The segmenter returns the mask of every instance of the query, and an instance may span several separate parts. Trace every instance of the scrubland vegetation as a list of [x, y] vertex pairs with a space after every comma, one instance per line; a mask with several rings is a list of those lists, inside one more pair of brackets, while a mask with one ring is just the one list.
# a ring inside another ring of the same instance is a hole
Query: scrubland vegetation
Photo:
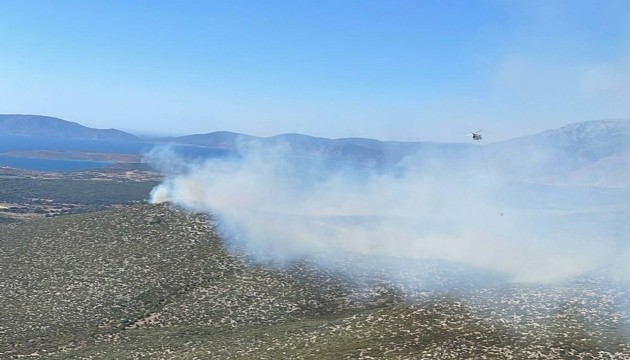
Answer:
[[85, 212], [105, 209], [113, 206], [138, 204], [145, 201], [151, 189], [157, 183], [149, 181], [120, 181], [82, 180], [62, 178], [56, 179], [21, 178], [0, 178], [0, 222], [15, 220], [15, 217], [34, 216], [53, 216]]
[[[362, 281], [360, 274], [322, 268], [310, 261], [302, 261], [278, 268], [252, 264], [246, 253], [228, 251], [210, 217], [185, 213], [166, 205], [138, 205], [111, 210], [59, 217], [28, 220], [0, 226], [0, 358], [10, 358], [27, 355], [56, 359], [76, 358], [109, 359], [143, 358], [160, 359], [238, 358], [274, 359], [285, 358], [430, 358], [451, 359], [474, 358], [529, 358], [624, 359], [630, 357], [630, 295], [597, 276], [561, 284], [539, 285], [492, 283], [481, 286], [446, 286], [430, 289], [414, 289], [379, 281]], [[437, 271], [431, 276], [449, 276]], [[356, 259], [348, 258], [348, 269]]]

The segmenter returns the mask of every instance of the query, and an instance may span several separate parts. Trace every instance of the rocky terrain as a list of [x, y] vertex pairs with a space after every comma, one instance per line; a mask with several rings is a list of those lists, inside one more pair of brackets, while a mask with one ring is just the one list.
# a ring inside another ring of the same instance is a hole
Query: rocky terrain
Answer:
[[0, 225], [0, 358], [35, 357], [57, 359], [201, 359], [244, 358], [267, 359], [292, 358], [490, 359], [626, 359], [630, 357], [630, 295], [624, 287], [594, 275], [560, 284], [534, 285], [492, 281], [479, 284], [451, 280], [452, 272], [432, 271], [432, 282], [443, 286], [414, 286], [414, 282], [396, 283], [378, 278], [379, 266], [351, 256], [338, 266], [325, 268], [307, 259], [278, 267], [252, 262], [247, 254], [231, 247], [208, 216], [188, 213], [165, 205], [140, 205], [84, 214], [32, 220]]

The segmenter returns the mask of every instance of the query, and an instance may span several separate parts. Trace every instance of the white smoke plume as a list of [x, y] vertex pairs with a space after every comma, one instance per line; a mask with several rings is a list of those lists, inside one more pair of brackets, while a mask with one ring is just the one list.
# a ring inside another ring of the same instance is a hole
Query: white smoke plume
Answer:
[[524, 211], [506, 207], [507, 201], [502, 196], [501, 183], [497, 178], [489, 179], [487, 173], [477, 174], [452, 164], [436, 165], [429, 168], [416, 168], [414, 158], [408, 158], [392, 172], [363, 169], [357, 172], [326, 169], [321, 163], [292, 157], [288, 146], [257, 146], [248, 144], [239, 159], [224, 159], [216, 158], [199, 161], [184, 160], [167, 149], [159, 149], [148, 155], [149, 161], [166, 175], [166, 180], [152, 190], [151, 202], [170, 202], [188, 209], [212, 213], [228, 231], [228, 241], [237, 242], [254, 254], [261, 254], [281, 263], [307, 257], [324, 261], [330, 257], [354, 254], [420, 261], [435, 260], [464, 265], [501, 275], [513, 281], [545, 282], [565, 279], [596, 269], [613, 251], [593, 233], [539, 224], [536, 217]]

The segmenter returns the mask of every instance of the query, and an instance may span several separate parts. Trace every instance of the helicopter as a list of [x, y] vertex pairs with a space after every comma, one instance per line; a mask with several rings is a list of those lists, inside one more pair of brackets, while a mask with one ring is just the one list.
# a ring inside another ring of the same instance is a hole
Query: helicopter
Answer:
[[479, 130], [475, 132], [470, 132], [472, 133], [465, 135], [468, 136], [472, 136], [472, 139], [476, 141], [481, 141], [483, 138], [481, 134], [480, 133], [484, 130]]
[[[481, 134], [480, 133], [484, 130], [477, 130], [479, 131], [468, 133], [470, 134], [466, 134], [466, 136], [471, 136], [473, 140], [478, 142], [480, 145], [480, 142], [483, 138]], [[486, 169], [487, 174], [488, 172], [488, 177], [490, 177], [490, 174], [487, 161], [485, 157], [485, 155], [483, 151], [483, 147], [480, 146], [479, 148], [481, 152], [484, 162]], [[504, 215], [503, 211], [500, 208], [499, 215], [503, 217]], [[495, 196], [496, 198], [496, 193]]]

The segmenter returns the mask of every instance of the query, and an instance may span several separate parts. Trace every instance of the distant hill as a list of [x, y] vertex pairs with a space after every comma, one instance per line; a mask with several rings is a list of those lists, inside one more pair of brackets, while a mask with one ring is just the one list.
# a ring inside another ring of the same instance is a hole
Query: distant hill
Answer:
[[297, 134], [286, 134], [264, 138], [227, 132], [218, 132], [170, 138], [172, 142], [205, 146], [237, 151], [255, 144], [279, 147], [292, 156], [342, 163], [384, 167], [393, 166], [405, 160], [409, 166], [420, 168], [432, 166], [453, 171], [473, 171], [484, 168], [486, 160], [490, 171], [506, 178], [547, 183], [566, 183], [580, 185], [611, 187], [630, 187], [630, 120], [598, 120], [571, 124], [557, 129], [548, 130], [534, 135], [517, 138], [482, 146], [487, 159], [483, 159], [477, 145], [461, 143], [403, 142], [356, 138], [330, 139]]
[[625, 187], [630, 186], [630, 129], [630, 120], [600, 120], [575, 123], [556, 129], [549, 130], [533, 135], [490, 144], [486, 147], [490, 164], [504, 175], [516, 178], [548, 182], [557, 182], [609, 187]]
[[196, 134], [177, 137], [162, 138], [161, 141], [173, 142], [177, 143], [203, 146], [228, 150], [234, 150], [238, 148], [239, 142], [245, 140], [256, 139], [256, 137], [243, 134], [226, 131], [218, 131], [205, 134]]
[[[159, 143], [176, 143], [239, 152], [255, 149], [259, 146], [280, 150], [283, 154], [299, 159], [307, 159], [334, 164], [386, 168], [395, 166], [401, 163], [420, 169], [447, 169], [452, 173], [483, 170], [486, 161], [491, 172], [509, 179], [559, 184], [570, 184], [609, 187], [630, 187], [630, 120], [596, 120], [576, 123], [532, 135], [489, 144], [481, 146], [487, 159], [483, 159], [475, 143], [449, 143], [382, 141], [363, 138], [351, 138], [331, 139], [298, 134], [285, 134], [268, 137], [259, 137], [226, 131], [144, 140]], [[0, 115], [0, 134], [14, 134], [69, 138], [139, 141], [138, 137], [116, 129], [102, 130], [89, 128], [79, 124], [51, 117], [30, 115]], [[312, 163], [306, 162], [307, 168]]]
[[394, 166], [406, 157], [414, 155], [423, 155], [432, 156], [436, 154], [450, 157], [463, 156], [473, 146], [469, 144], [414, 142], [380, 141], [375, 139], [355, 138], [330, 139], [300, 134], [283, 134], [264, 138], [242, 134], [223, 131], [161, 139], [161, 141], [204, 146], [229, 150], [239, 151], [258, 146], [275, 147], [293, 156], [321, 160], [373, 166]]
[[77, 123], [68, 121], [53, 117], [34, 115], [0, 115], [0, 134], [39, 136], [62, 138], [96, 139], [101, 140], [136, 141], [140, 139], [136, 136], [116, 129], [97, 129], [86, 127]]

